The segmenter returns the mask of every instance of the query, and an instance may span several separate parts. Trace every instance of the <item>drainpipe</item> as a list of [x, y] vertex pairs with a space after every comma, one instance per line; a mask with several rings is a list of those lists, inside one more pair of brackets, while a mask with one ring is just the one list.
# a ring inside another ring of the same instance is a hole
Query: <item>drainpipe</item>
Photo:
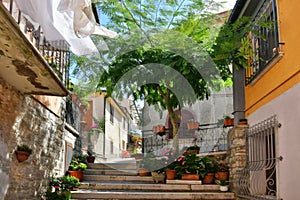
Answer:
[[106, 139], [105, 141], [106, 135], [106, 126], [105, 128], [106, 124], [106, 102], [107, 98], [108, 97], [104, 96], [104, 108], [103, 110], [104, 114], [103, 112], [104, 124], [104, 129], [103, 133], [104, 131], [103, 136], [103, 155], [105, 159], [105, 147]]
[[234, 119], [234, 123], [235, 125], [238, 124], [239, 120], [245, 118], [245, 75], [245, 69], [243, 68], [237, 69], [234, 65], [233, 68], [233, 107], [234, 113], [233, 111]]

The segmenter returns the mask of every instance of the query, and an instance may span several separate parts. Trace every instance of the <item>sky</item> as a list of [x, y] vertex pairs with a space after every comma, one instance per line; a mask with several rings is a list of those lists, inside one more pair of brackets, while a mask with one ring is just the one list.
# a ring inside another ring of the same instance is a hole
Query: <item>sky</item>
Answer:
[[233, 9], [234, 6], [236, 2], [236, 0], [226, 0], [228, 1], [224, 0], [214, 0], [217, 2], [226, 2], [224, 4], [224, 8], [221, 10], [219, 11], [225, 11], [226, 10]]

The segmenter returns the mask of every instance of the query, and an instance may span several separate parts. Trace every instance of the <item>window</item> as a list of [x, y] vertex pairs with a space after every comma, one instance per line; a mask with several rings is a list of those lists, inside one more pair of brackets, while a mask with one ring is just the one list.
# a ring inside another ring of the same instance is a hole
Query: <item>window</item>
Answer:
[[123, 117], [123, 129], [126, 130], [126, 119], [127, 118]]
[[279, 54], [279, 46], [277, 16], [277, 11], [276, 0], [265, 0], [260, 8], [257, 13], [254, 20], [255, 24], [259, 24], [261, 21], [270, 23], [270, 26], [264, 27], [257, 25], [253, 27], [253, 31], [250, 35], [250, 39], [252, 44], [252, 54], [251, 69], [247, 70], [246, 79], [247, 83], [249, 83], [269, 64], [271, 60]]
[[113, 123], [114, 123], [114, 109], [111, 103], [110, 106], [110, 122]]
[[239, 196], [254, 199], [278, 199], [277, 194], [277, 187], [278, 183], [277, 178], [278, 167], [277, 164], [280, 158], [277, 154], [277, 134], [279, 125], [277, 121], [276, 116], [273, 116], [268, 119], [250, 128], [246, 134], [247, 150], [247, 165], [243, 171], [239, 181], [240, 189], [238, 193]]
[[113, 141], [110, 141], [110, 154], [113, 154], [114, 152], [114, 145]]

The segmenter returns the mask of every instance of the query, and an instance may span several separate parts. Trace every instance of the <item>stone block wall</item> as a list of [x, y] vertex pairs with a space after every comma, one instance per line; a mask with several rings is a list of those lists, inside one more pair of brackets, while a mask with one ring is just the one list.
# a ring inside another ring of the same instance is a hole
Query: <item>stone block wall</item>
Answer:
[[229, 163], [230, 171], [230, 176], [229, 178], [231, 191], [236, 192], [239, 188], [238, 180], [239, 178], [239, 171], [243, 170], [246, 165], [246, 141], [245, 132], [248, 128], [248, 125], [236, 125], [229, 133], [229, 139], [230, 143], [228, 145], [229, 147], [227, 161]]
[[[62, 175], [64, 168], [64, 122], [54, 114], [29, 95], [22, 94], [9, 85], [0, 78], [0, 147], [1, 151], [0, 156], [0, 199], [9, 200], [29, 200], [40, 199], [42, 192], [46, 189], [48, 176], [56, 173]], [[18, 144], [25, 144], [34, 150], [28, 159], [20, 164], [16, 158], [15, 151]]]

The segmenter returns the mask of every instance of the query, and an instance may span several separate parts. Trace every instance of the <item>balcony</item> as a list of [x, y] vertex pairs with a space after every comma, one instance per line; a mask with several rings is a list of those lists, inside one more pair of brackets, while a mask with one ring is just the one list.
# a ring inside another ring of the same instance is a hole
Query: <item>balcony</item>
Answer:
[[0, 60], [1, 66], [0, 77], [21, 92], [25, 94], [50, 95], [55, 96], [65, 96], [69, 93], [65, 86], [68, 84], [68, 72], [70, 56], [68, 45], [63, 41], [57, 41], [55, 44], [47, 42], [40, 27], [35, 30], [33, 25], [23, 17], [21, 13], [16, 6], [13, 0], [0, 0], [0, 22], [1, 26], [0, 31]]

